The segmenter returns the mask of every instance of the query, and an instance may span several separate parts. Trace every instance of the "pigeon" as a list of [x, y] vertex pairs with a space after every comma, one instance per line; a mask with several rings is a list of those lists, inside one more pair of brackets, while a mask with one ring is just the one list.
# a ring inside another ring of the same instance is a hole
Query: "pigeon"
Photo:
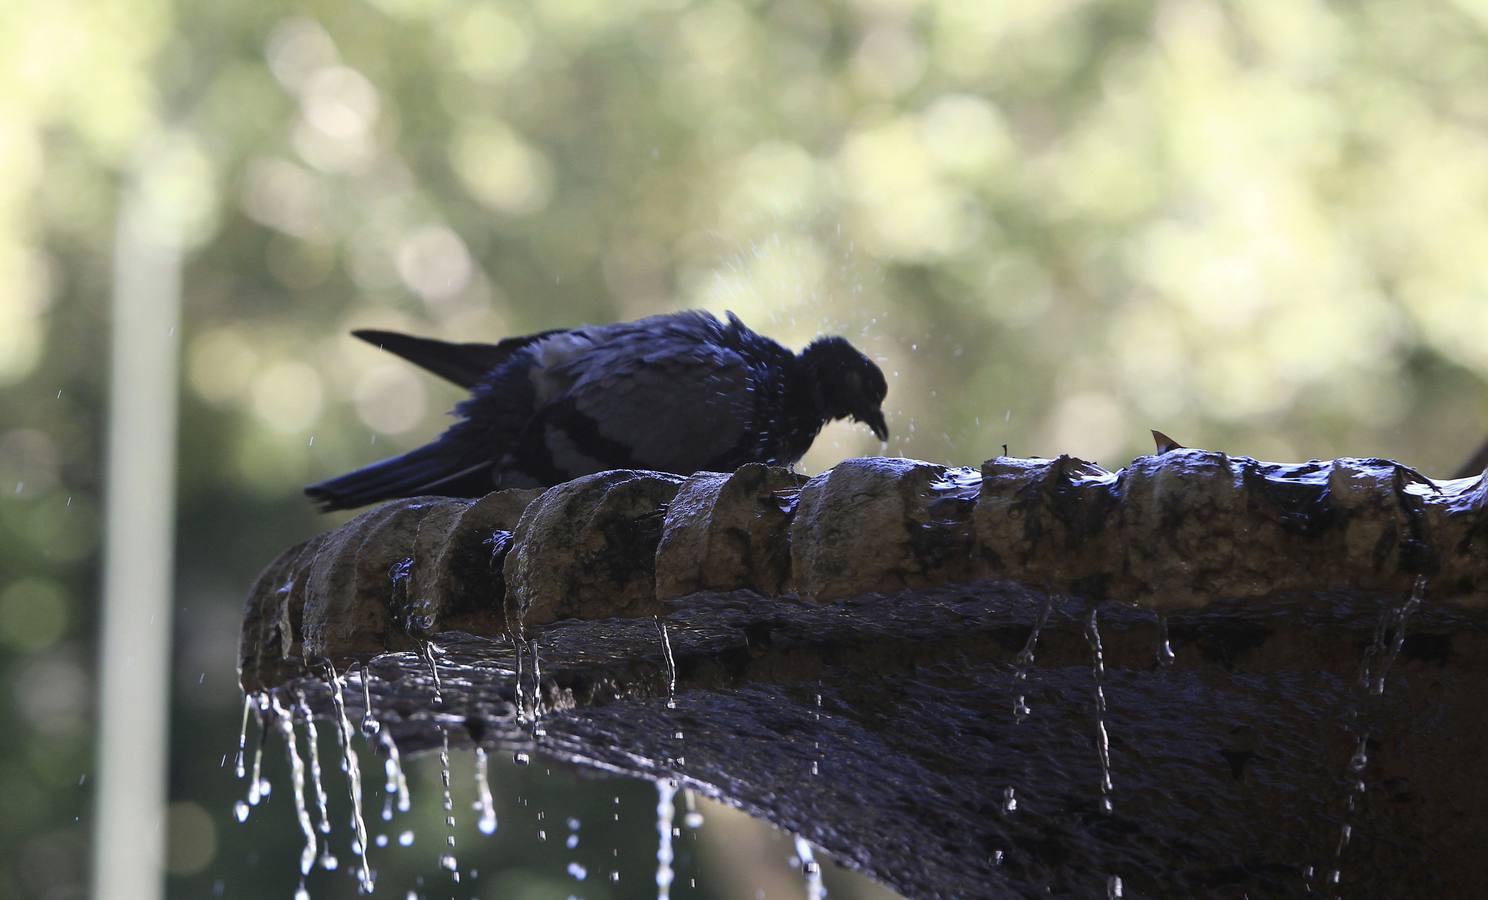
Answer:
[[544, 487], [607, 469], [645, 469], [687, 475], [700, 471], [731, 471], [752, 462], [791, 467], [802, 458], [826, 422], [846, 418], [865, 424], [882, 441], [889, 437], [881, 407], [888, 387], [880, 368], [842, 337], [820, 337], [798, 354], [748, 328], [730, 311], [726, 323], [705, 312], [687, 311], [614, 324], [545, 331], [494, 343], [452, 343], [383, 331], [361, 330], [352, 334], [471, 391], [452, 411], [458, 421], [435, 440], [410, 452], [304, 488], [323, 512], [420, 495], [475, 497], [508, 487]]

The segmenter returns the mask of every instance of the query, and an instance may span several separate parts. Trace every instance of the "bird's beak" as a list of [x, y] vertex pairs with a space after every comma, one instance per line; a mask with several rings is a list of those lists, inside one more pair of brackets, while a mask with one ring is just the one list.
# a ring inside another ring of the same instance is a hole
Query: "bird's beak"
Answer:
[[889, 434], [882, 411], [880, 409], [876, 409], [856, 417], [858, 421], [868, 425], [872, 432], [881, 442], [887, 441]]

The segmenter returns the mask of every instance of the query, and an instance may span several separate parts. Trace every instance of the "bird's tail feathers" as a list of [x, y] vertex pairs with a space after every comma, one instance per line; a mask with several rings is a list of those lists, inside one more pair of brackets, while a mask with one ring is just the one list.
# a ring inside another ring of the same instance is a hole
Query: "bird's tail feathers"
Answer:
[[456, 448], [437, 442], [334, 478], [308, 486], [304, 493], [316, 502], [321, 512], [354, 508], [385, 500], [426, 494], [463, 497], [480, 496], [495, 488], [489, 472], [493, 462], [487, 459], [473, 463]]

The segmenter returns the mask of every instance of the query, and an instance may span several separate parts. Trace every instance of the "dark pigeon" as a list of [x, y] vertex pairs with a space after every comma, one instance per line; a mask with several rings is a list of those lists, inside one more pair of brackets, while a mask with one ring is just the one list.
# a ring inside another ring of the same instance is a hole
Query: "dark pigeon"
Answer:
[[323, 511], [352, 508], [388, 499], [422, 495], [477, 497], [501, 488], [547, 486], [605, 469], [634, 468], [688, 474], [700, 471], [732, 471], [751, 461], [790, 467], [804, 455], [825, 423], [844, 417], [866, 424], [881, 441], [888, 435], [881, 407], [888, 386], [880, 369], [842, 337], [821, 337], [798, 355], [749, 329], [730, 312], [726, 324], [706, 313], [689, 311], [605, 326], [548, 331], [491, 344], [445, 342], [380, 331], [358, 331], [354, 334], [472, 391], [453, 411], [459, 421], [433, 442], [412, 451], [304, 489]]

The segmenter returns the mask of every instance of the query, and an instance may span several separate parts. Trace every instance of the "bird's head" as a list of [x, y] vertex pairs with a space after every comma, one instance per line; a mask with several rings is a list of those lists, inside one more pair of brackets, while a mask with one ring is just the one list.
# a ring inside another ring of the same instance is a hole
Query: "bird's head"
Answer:
[[888, 432], [881, 406], [887, 391], [886, 381], [880, 369], [866, 356], [841, 337], [829, 337], [816, 340], [799, 355], [809, 381], [817, 407], [826, 419], [848, 418], [868, 425], [879, 440], [887, 440]]

